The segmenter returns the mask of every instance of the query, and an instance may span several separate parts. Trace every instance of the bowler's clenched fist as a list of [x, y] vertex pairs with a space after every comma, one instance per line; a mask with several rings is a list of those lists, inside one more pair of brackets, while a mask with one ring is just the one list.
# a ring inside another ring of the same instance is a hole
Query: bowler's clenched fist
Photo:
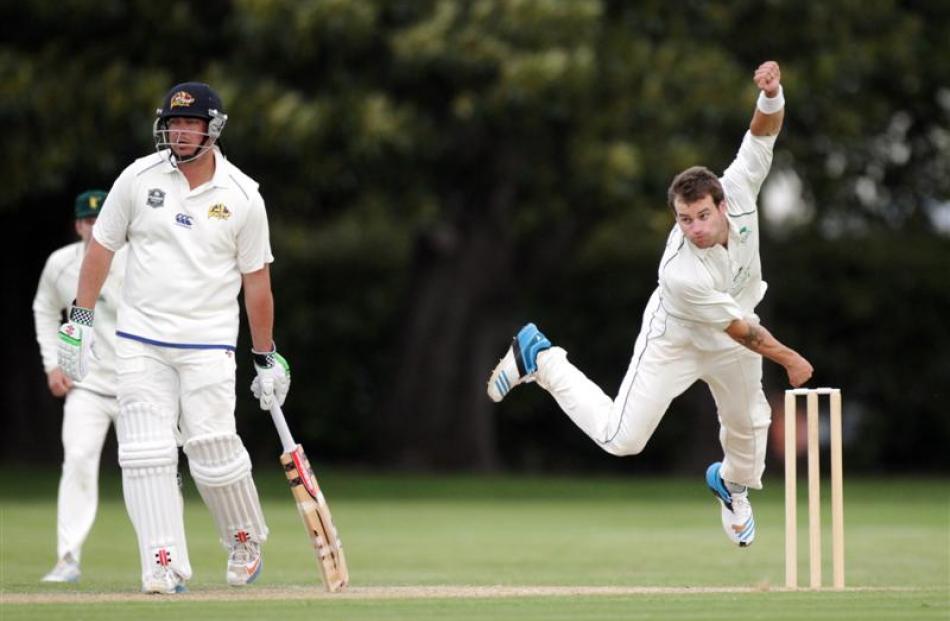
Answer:
[[780, 86], [781, 74], [780, 68], [777, 62], [773, 61], [766, 61], [757, 68], [754, 75], [754, 80], [759, 89], [765, 92], [766, 96], [773, 97], [777, 95]]

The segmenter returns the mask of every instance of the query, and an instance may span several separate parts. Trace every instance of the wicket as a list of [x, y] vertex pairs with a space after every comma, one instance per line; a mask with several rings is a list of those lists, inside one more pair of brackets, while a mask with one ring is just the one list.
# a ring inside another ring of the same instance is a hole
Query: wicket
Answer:
[[797, 397], [802, 394], [806, 397], [807, 420], [807, 446], [810, 589], [820, 589], [822, 585], [820, 478], [819, 471], [819, 395], [828, 395], [830, 418], [832, 549], [833, 589], [843, 589], [845, 585], [842, 443], [841, 390], [836, 388], [799, 389], [786, 390], [784, 407], [786, 542], [786, 588], [798, 589], [797, 518], [797, 483], [796, 479], [797, 451], [796, 429], [797, 421]]

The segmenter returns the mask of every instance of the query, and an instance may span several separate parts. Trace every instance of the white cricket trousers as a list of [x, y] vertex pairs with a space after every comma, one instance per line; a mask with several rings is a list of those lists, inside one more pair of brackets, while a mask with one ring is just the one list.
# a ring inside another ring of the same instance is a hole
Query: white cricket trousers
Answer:
[[169, 565], [186, 580], [192, 573], [183, 523], [183, 504], [178, 484], [178, 430], [186, 441], [194, 435], [209, 434], [233, 435], [235, 431], [235, 364], [233, 352], [224, 350], [167, 348], [155, 346], [124, 338], [117, 338], [118, 396], [120, 411], [116, 426], [119, 449], [119, 460], [123, 473], [123, 490], [127, 509], [138, 538], [143, 580], [151, 574], [156, 564]]
[[267, 540], [267, 527], [251, 472], [251, 459], [235, 430], [234, 351], [218, 349], [182, 349], [154, 346], [119, 337], [116, 346], [120, 412], [116, 426], [125, 503], [138, 539], [143, 581], [160, 566], [169, 566], [187, 580], [192, 573], [185, 533], [182, 497], [178, 487], [178, 443], [184, 449], [195, 485], [211, 512], [225, 548], [247, 536], [259, 542]]
[[63, 413], [62, 440], [64, 455], [57, 504], [57, 556], [62, 559], [68, 552], [76, 561], [80, 560], [82, 546], [92, 527], [97, 510], [98, 498], [98, 477], [101, 451], [110, 425], [118, 415], [118, 402], [115, 397], [98, 394], [76, 386], [66, 394]]
[[612, 399], [567, 360], [567, 352], [557, 346], [538, 353], [535, 381], [553, 396], [563, 411], [595, 442], [607, 452], [616, 455], [634, 455], [642, 451], [674, 398], [682, 393], [698, 379], [709, 385], [716, 404], [720, 425], [719, 439], [724, 453], [721, 475], [725, 480], [761, 490], [761, 477], [764, 471], [768, 428], [771, 420], [770, 409], [762, 389], [762, 357], [738, 344], [711, 351], [701, 350], [694, 345], [686, 328], [666, 315], [655, 292], [646, 309], [631, 361], [616, 398]]

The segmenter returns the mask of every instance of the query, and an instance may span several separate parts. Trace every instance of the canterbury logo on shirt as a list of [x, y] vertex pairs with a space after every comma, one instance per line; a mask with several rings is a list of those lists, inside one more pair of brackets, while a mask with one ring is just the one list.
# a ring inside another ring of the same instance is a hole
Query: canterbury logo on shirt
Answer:
[[190, 229], [193, 225], [193, 218], [187, 214], [179, 213], [175, 217], [175, 223], [180, 226]]

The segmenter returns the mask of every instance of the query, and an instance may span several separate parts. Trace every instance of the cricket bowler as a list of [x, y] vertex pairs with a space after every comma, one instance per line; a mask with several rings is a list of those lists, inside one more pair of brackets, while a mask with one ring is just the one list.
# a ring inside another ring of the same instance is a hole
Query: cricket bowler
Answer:
[[761, 489], [771, 411], [762, 388], [762, 362], [763, 356], [785, 367], [790, 385], [798, 388], [810, 379], [814, 368], [799, 353], [779, 342], [760, 322], [754, 311], [765, 295], [759, 252], [760, 235], [757, 196], [771, 166], [774, 145], [784, 118], [784, 98], [779, 64], [770, 60], [758, 66], [753, 78], [761, 92], [750, 124], [736, 156], [721, 177], [698, 165], [675, 176], [668, 190], [668, 203], [676, 219], [658, 267], [658, 285], [647, 304], [630, 364], [616, 397], [612, 399], [568, 361], [566, 350], [554, 346], [531, 322], [523, 327], [491, 375], [486, 389], [491, 400], [500, 401], [518, 384], [533, 381], [550, 393], [572, 421], [606, 452], [619, 456], [640, 454], [673, 400], [699, 379], [709, 386], [717, 407], [724, 458], [708, 467], [705, 482], [720, 502], [722, 527], [730, 541], [744, 548], [753, 542], [757, 531], [747, 490]]

